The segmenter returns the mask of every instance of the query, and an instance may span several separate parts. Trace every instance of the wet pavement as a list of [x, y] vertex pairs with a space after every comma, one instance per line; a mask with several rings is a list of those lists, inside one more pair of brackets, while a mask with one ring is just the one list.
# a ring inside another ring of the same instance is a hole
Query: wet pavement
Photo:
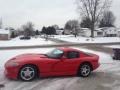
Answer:
[[92, 72], [92, 73], [89, 77], [85, 78], [74, 76], [69, 77], [69, 76], [63, 77], [59, 77], [39, 78], [39, 79], [29, 82], [25, 82], [17, 80], [11, 80], [5, 77], [3, 73], [3, 70], [0, 71], [0, 73], [2, 73], [0, 77], [0, 85], [2, 88], [0, 90], [120, 90], [120, 70], [119, 65], [120, 67], [120, 62], [116, 61], [118, 62], [116, 62], [109, 64], [101, 64], [101, 65], [96, 71]]

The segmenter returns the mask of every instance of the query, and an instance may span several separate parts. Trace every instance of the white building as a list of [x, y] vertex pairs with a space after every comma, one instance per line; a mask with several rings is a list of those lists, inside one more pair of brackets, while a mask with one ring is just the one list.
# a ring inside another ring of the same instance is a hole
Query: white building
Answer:
[[117, 36], [120, 37], [120, 29], [118, 29], [118, 31]]
[[65, 35], [69, 35], [72, 34], [72, 30], [65, 29], [64, 32]]
[[56, 34], [58, 35], [62, 35], [64, 31], [62, 30], [56, 30]]
[[11, 35], [10, 31], [8, 30], [0, 29], [0, 40], [9, 40]]
[[[104, 27], [102, 28], [98, 28], [94, 30], [94, 36], [97, 37], [115, 37], [120, 36], [120, 30], [116, 29], [118, 28], [112, 27]], [[91, 30], [88, 28], [80, 28], [80, 30], [78, 30], [78, 35], [81, 36], [87, 37], [91, 37]], [[73, 33], [69, 30], [65, 30], [64, 33], [70, 35], [68, 34], [72, 34]]]
[[[78, 34], [85, 37], [91, 37], [91, 30], [88, 28], [81, 28], [81, 32], [80, 33], [82, 34]], [[104, 36], [104, 32], [102, 30], [98, 29], [97, 29], [95, 30], [94, 31], [94, 36], [97, 37], [103, 37]]]
[[114, 37], [118, 36], [118, 32], [117, 28], [113, 27], [103, 27], [105, 28], [101, 28], [104, 32], [104, 36], [109, 37]]
[[79, 34], [80, 36], [89, 37], [90, 36], [90, 32], [91, 33], [89, 28], [81, 28], [80, 32], [79, 30]]

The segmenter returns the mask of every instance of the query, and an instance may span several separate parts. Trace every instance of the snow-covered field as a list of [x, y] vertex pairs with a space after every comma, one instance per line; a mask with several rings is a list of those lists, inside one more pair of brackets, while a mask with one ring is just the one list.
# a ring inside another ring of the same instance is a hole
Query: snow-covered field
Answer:
[[49, 52], [47, 51], [54, 49], [52, 48], [39, 48], [41, 49], [37, 49], [13, 50], [8, 50], [0, 51], [0, 84], [4, 84], [5, 86], [6, 87], [2, 90], [64, 90], [80, 90], [78, 89], [84, 90], [88, 90], [89, 87], [89, 90], [120, 90], [120, 86], [119, 75], [118, 77], [113, 75], [113, 74], [120, 75], [119, 70], [120, 72], [120, 63], [112, 60], [112, 59], [111, 55], [105, 53], [99, 52], [94, 51], [82, 48], [76, 48], [86, 52], [94, 53], [100, 56], [100, 60], [101, 66], [88, 78], [87, 79], [83, 78], [84, 79], [77, 77], [69, 77], [53, 78], [49, 78], [38, 80], [31, 82], [21, 82], [17, 81], [9, 80], [6, 78], [5, 78], [3, 73], [4, 69], [4, 63], [11, 58], [17, 55], [27, 53], [44, 53]]
[[49, 41], [44, 40], [46, 39], [38, 38], [32, 38], [29, 40], [20, 40], [18, 36], [17, 38], [7, 41], [0, 41], [0, 47], [4, 47], [17, 46], [28, 46], [41, 45], [53, 44], [55, 42]]
[[[55, 36], [50, 38], [55, 38], [63, 41], [77, 43], [111, 43], [120, 42], [120, 38], [118, 37], [97, 37], [93, 39], [85, 37], [80, 37], [80, 36], [75, 38], [73, 35], [53, 35]], [[22, 40], [18, 39], [21, 37], [17, 37], [17, 38], [11, 40], [5, 41], [0, 41], [0, 47], [7, 47], [22, 46], [27, 46], [42, 45], [49, 45], [54, 44], [56, 43], [48, 40], [47, 42], [45, 39], [38, 37], [40, 38], [32, 38], [29, 40]]]
[[54, 38], [68, 42], [81, 43], [109, 43], [116, 42], [120, 42], [120, 37], [97, 37], [93, 39], [92, 39], [88, 37], [80, 37], [82, 36], [75, 37], [72, 35], [55, 35]]

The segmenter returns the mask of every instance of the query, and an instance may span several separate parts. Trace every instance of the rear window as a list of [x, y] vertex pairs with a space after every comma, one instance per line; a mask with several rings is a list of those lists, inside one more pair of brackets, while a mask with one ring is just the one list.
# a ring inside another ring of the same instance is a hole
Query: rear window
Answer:
[[67, 53], [67, 57], [68, 59], [79, 58], [80, 57], [80, 53], [75, 51], [71, 51]]

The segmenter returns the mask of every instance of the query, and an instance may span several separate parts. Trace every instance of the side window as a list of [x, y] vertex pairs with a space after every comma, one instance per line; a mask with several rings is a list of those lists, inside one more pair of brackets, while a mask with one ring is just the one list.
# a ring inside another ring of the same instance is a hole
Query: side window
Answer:
[[67, 57], [68, 59], [79, 58], [80, 57], [79, 52], [73, 51], [71, 51], [67, 53]]

